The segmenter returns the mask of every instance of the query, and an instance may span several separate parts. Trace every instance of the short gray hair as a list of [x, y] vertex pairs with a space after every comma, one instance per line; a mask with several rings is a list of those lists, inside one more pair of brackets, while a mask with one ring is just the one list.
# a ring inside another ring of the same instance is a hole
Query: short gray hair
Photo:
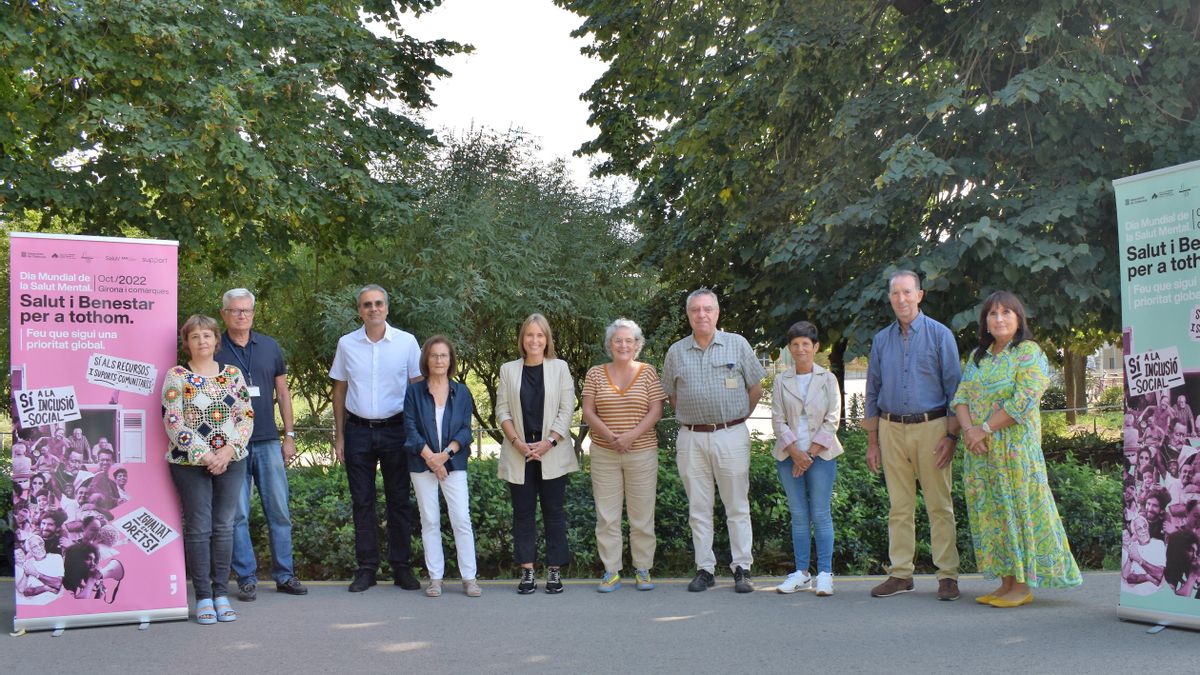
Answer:
[[635, 342], [636, 348], [634, 359], [639, 354], [645, 342], [643, 331], [637, 323], [631, 320], [624, 318], [618, 318], [611, 323], [606, 329], [605, 333], [604, 346], [607, 353], [612, 357], [611, 342], [616, 330], [624, 328], [632, 331]]
[[922, 290], [922, 285], [920, 277], [915, 271], [904, 269], [897, 271], [890, 275], [887, 284], [887, 289], [890, 293], [894, 280], [901, 277], [908, 277], [913, 279], [917, 290]]
[[223, 294], [222, 303], [222, 309], [227, 309], [232, 301], [236, 299], [249, 298], [253, 308], [256, 302], [254, 294], [246, 288], [235, 288], [227, 291]]
[[702, 296], [711, 296], [719, 308], [719, 299], [716, 293], [712, 290], [706, 287], [701, 287], [689, 293], [685, 301], [685, 309], [690, 306], [690, 302], [694, 298]]
[[385, 304], [390, 304], [390, 298], [388, 292], [382, 287], [376, 284], [368, 284], [360, 289], [356, 295], [356, 306], [360, 303], [362, 294], [371, 291], [376, 291], [381, 292], [384, 296]]

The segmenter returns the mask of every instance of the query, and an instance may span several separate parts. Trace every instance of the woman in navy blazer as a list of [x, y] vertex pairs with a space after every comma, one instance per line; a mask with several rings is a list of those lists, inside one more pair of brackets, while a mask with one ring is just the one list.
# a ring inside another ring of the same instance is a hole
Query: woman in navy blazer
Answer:
[[467, 472], [472, 434], [473, 397], [465, 385], [451, 379], [456, 373], [456, 354], [452, 344], [445, 336], [437, 335], [428, 339], [422, 347], [419, 370], [425, 379], [407, 387], [404, 407], [409, 469], [419, 508], [426, 565], [431, 581], [425, 592], [430, 598], [442, 595], [444, 566], [438, 494], [439, 488], [445, 498], [454, 535], [459, 570], [463, 580], [464, 593], [470, 597], [480, 597], [481, 590], [476, 578], [476, 562], [473, 530], [470, 517]]

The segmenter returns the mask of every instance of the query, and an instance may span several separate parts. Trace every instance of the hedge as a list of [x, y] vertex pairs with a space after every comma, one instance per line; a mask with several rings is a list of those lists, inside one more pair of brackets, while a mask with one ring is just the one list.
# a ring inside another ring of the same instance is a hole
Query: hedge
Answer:
[[[345, 472], [339, 465], [289, 468], [296, 572], [303, 579], [349, 578], [355, 570], [352, 517]], [[1077, 560], [1083, 568], [1116, 568], [1119, 564], [1122, 505], [1122, 489], [1117, 468], [1104, 469], [1079, 461], [1069, 448], [1058, 447], [1062, 457], [1048, 461], [1049, 478]], [[882, 476], [871, 473], [865, 466], [865, 435], [857, 429], [840, 434], [847, 451], [839, 460], [833, 500], [835, 535], [834, 567], [837, 574], [880, 574], [887, 559], [887, 496]], [[495, 458], [472, 458], [468, 474], [479, 571], [481, 578], [510, 578], [516, 573], [512, 560], [511, 505], [506, 484], [497, 478]], [[750, 489], [756, 575], [780, 575], [791, 571], [790, 515], [766, 442], [755, 439], [752, 455]], [[654, 573], [660, 576], [689, 576], [695, 571], [687, 522], [687, 501], [671, 450], [661, 450], [656, 529], [658, 543]], [[565, 573], [573, 577], [597, 577], [602, 571], [594, 539], [594, 510], [586, 456], [581, 471], [571, 475], [567, 495], [568, 539], [575, 560]], [[971, 572], [975, 565], [961, 489], [961, 468], [955, 463], [955, 499], [962, 572]], [[258, 500], [252, 500], [251, 533], [265, 575], [269, 570], [269, 553], [265, 523]], [[917, 505], [918, 572], [932, 572], [923, 503]], [[714, 544], [719, 566], [728, 565], [729, 546], [723, 511], [718, 499]], [[11, 533], [0, 519], [0, 573], [11, 572]], [[452, 534], [443, 508], [442, 534], [447, 548], [447, 576], [455, 576]], [[421, 568], [420, 525], [413, 503], [414, 561]], [[0, 486], [0, 518], [12, 510], [8, 481]], [[664, 448], [674, 448], [675, 428], [664, 424], [659, 436]], [[378, 511], [381, 545], [387, 546], [382, 524], [385, 516], [380, 479]]]
[[[353, 528], [345, 475], [340, 467], [291, 468], [293, 535], [297, 573], [303, 579], [350, 578], [354, 570]], [[839, 460], [833, 500], [835, 535], [834, 567], [837, 574], [880, 574], [887, 559], [887, 496], [882, 475], [873, 474], [865, 467], [865, 435], [859, 430], [841, 434], [847, 451]], [[1119, 564], [1122, 489], [1117, 470], [1097, 469], [1069, 455], [1049, 463], [1048, 473], [1076, 558], [1083, 568], [1114, 568]], [[516, 574], [512, 559], [511, 508], [507, 485], [496, 477], [496, 458], [472, 458], [468, 474], [479, 571], [481, 578], [509, 578]], [[751, 466], [751, 514], [754, 531], [754, 569], [759, 575], [781, 575], [793, 570], [788, 507], [766, 442], [755, 440]], [[660, 451], [656, 531], [658, 541], [654, 573], [663, 576], [690, 576], [694, 571], [686, 498], [671, 451]], [[565, 572], [572, 577], [597, 577], [602, 571], [594, 539], [594, 510], [586, 456], [581, 471], [570, 475], [567, 494], [568, 540], [575, 561]], [[955, 463], [955, 499], [962, 572], [974, 571], [975, 565], [961, 487], [961, 468]], [[931, 572], [928, 525], [921, 501], [917, 507], [918, 572]], [[255, 500], [251, 515], [252, 536], [265, 572], [269, 564], [266, 530], [260, 507]], [[720, 568], [729, 563], [729, 547], [723, 512], [718, 499], [714, 545]], [[452, 533], [443, 507], [443, 533], [449, 577], [455, 576]], [[423, 559], [414, 503], [414, 561], [419, 568]], [[377, 516], [382, 524], [385, 510], [380, 496]], [[380, 543], [387, 545], [381, 524]]]

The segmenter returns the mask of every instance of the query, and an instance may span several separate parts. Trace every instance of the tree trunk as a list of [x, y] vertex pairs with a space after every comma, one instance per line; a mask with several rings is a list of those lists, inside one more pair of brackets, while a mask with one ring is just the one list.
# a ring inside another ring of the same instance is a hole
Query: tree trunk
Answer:
[[1088, 393], [1087, 382], [1087, 354], [1078, 354], [1076, 366], [1074, 373], [1075, 379], [1075, 390], [1076, 396], [1074, 402], [1070, 403], [1071, 407], [1086, 411], [1088, 403], [1087, 398]]
[[1077, 413], [1075, 409], [1085, 407], [1086, 401], [1086, 356], [1078, 353], [1070, 347], [1065, 347], [1063, 359], [1063, 382], [1067, 409], [1066, 420], [1069, 425], [1077, 424]]
[[[844, 384], [845, 376], [845, 364], [844, 359], [847, 343], [844, 338], [834, 343], [831, 349], [829, 357], [831, 371], [835, 376], [838, 386], [844, 397], [845, 388]], [[841, 412], [841, 428], [846, 428], [847, 420], [847, 406], [843, 404]]]

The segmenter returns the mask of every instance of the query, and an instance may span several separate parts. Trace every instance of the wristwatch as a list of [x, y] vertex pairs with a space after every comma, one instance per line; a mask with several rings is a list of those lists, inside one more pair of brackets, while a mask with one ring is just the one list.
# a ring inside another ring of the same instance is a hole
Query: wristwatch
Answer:
[[293, 431], [286, 431], [284, 435], [287, 437], [290, 437], [294, 439], [296, 437], [296, 433]]
[[551, 437], [550, 441], [549, 441], [552, 447], [556, 447], [558, 444], [558, 440]]
[[959, 438], [960, 437], [956, 434], [947, 432], [946, 437], [950, 439], [954, 442], [958, 442]]
[[992, 435], [993, 431], [986, 420], [979, 426], [985, 434]]

